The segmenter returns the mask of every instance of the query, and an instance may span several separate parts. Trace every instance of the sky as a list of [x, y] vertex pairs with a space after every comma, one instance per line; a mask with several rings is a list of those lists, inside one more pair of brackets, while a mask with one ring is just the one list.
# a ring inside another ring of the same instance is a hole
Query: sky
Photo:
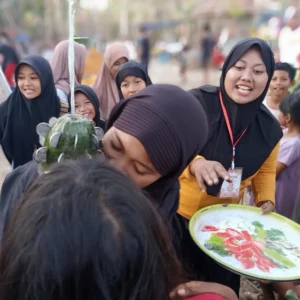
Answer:
[[81, 0], [80, 4], [83, 8], [90, 9], [102, 10], [107, 8], [108, 6], [108, 0]]

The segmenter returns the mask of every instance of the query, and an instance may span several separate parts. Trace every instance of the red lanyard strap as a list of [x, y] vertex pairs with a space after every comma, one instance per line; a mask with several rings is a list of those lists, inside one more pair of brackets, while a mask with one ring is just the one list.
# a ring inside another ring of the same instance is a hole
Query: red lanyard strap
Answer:
[[234, 169], [235, 153], [235, 148], [238, 143], [241, 139], [247, 130], [247, 128], [246, 128], [235, 142], [234, 141], [233, 133], [228, 115], [227, 111], [224, 104], [222, 96], [221, 91], [219, 93], [219, 97], [222, 110], [225, 120], [227, 127], [228, 132], [230, 137], [233, 149], [232, 164], [232, 169]]

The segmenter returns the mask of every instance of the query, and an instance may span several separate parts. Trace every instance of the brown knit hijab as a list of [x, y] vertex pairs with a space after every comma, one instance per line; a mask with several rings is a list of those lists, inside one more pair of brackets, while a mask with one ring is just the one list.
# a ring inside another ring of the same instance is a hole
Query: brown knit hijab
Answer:
[[180, 88], [172, 85], [161, 84], [148, 86], [142, 91], [136, 95], [121, 102], [114, 108], [108, 121], [107, 129], [113, 126], [137, 138], [143, 145], [153, 164], [162, 175], [160, 179], [145, 189], [157, 200], [161, 200], [186, 167], [199, 152], [206, 142], [208, 131], [207, 119], [201, 104], [191, 95]]

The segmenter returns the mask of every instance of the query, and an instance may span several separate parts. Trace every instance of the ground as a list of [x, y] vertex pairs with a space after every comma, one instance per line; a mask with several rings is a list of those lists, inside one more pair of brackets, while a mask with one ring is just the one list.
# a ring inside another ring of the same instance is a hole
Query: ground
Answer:
[[[181, 86], [182, 88], [187, 90], [193, 88], [199, 87], [202, 81], [201, 72], [199, 69], [192, 70], [188, 70], [187, 75], [187, 82], [183, 84], [179, 76], [179, 70], [178, 66], [176, 62], [163, 64], [157, 61], [153, 61], [150, 66], [149, 72], [152, 79], [153, 83], [167, 83]], [[241, 286], [241, 295], [240, 299], [247, 300], [251, 300], [262, 299], [260, 295], [260, 289], [258, 283], [242, 279]], [[10, 166], [4, 156], [0, 146], [0, 188], [7, 173], [11, 170]], [[220, 76], [220, 72], [216, 70], [212, 74], [212, 84], [218, 84]]]

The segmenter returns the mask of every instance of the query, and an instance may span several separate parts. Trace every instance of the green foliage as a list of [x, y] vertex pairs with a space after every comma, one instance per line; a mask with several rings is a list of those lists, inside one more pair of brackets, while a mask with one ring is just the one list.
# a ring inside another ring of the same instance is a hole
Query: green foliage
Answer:
[[231, 253], [227, 251], [225, 247], [221, 247], [217, 248], [214, 248], [210, 250], [212, 251], [223, 257], [230, 256], [231, 254]]
[[263, 251], [265, 255], [266, 255], [273, 260], [278, 264], [279, 264], [286, 268], [291, 268], [296, 266], [295, 264], [284, 255], [283, 255], [277, 251], [273, 249], [265, 248]]
[[262, 225], [259, 221], [256, 221], [252, 222], [252, 226], [253, 225], [256, 227], [263, 228], [264, 227], [263, 224]]
[[255, 239], [262, 240], [264, 240], [266, 237], [266, 231], [264, 230], [264, 226], [259, 222], [258, 221], [254, 221], [253, 223], [252, 221], [252, 225], [256, 226], [255, 227], [255, 231], [257, 235], [256, 237], [255, 235]]
[[270, 249], [277, 251], [279, 254], [284, 255], [286, 254], [282, 251], [282, 249], [270, 242], [267, 242], [266, 245], [267, 248]]
[[266, 237], [266, 232], [263, 228], [257, 227], [256, 226], [255, 231], [257, 234], [257, 239], [262, 240], [264, 240]]
[[225, 240], [221, 237], [220, 237], [213, 233], [208, 241], [206, 242], [205, 247], [209, 250], [214, 252], [221, 256], [225, 257], [226, 256], [230, 256], [231, 254], [231, 253], [227, 251], [228, 250], [224, 247], [223, 240]]
[[224, 246], [223, 241], [224, 239], [213, 233], [210, 238], [210, 239], [206, 242], [215, 246]]
[[266, 231], [267, 236], [266, 234], [267, 239], [269, 239], [273, 241], [277, 241], [281, 240], [286, 237], [285, 236], [283, 232], [277, 229], [271, 229], [269, 230]]

